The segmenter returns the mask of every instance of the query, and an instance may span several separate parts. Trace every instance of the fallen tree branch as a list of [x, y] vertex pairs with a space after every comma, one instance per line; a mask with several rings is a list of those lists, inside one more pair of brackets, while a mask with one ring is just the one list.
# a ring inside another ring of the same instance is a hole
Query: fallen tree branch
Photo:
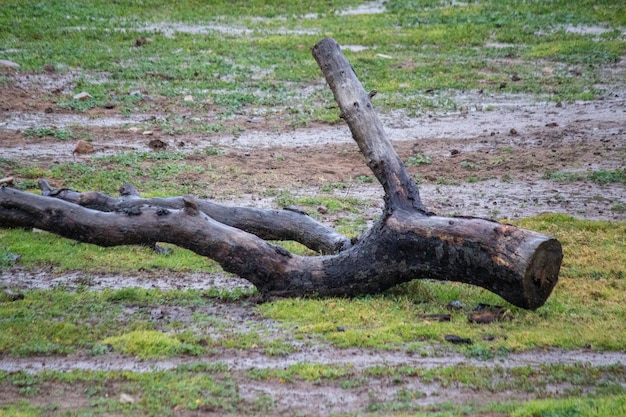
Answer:
[[[270, 210], [247, 207], [232, 207], [199, 198], [196, 202], [199, 210], [218, 222], [253, 234], [265, 240], [290, 240], [298, 242], [312, 250], [324, 254], [330, 254], [337, 253], [350, 247], [357, 239], [351, 239], [326, 226], [305, 214], [290, 210]], [[79, 192], [67, 189], [53, 190], [45, 180], [39, 180], [39, 186], [43, 195], [58, 198], [91, 209], [107, 212], [131, 212], [145, 206], [149, 206], [167, 209], [180, 209], [184, 207], [183, 197], [159, 198], [141, 198], [139, 193], [133, 185], [126, 184], [120, 188], [121, 198], [113, 198], [105, 194], [97, 192]]]
[[[293, 220], [297, 222], [307, 217], [290, 211], [265, 211], [245, 216], [246, 221], [233, 222], [230, 218], [243, 208], [215, 208], [208, 202], [187, 197], [167, 199], [141, 199], [134, 188], [124, 189], [119, 200], [94, 193], [77, 193], [66, 190], [47, 192], [57, 198], [26, 193], [4, 187], [0, 191], [0, 227], [36, 227], [70, 238], [103, 246], [165, 242], [172, 243], [216, 260], [224, 269], [250, 281], [263, 294], [269, 296], [297, 296], [309, 294], [351, 296], [381, 292], [397, 284], [417, 278], [457, 281], [486, 288], [513, 304], [524, 308], [535, 309], [543, 305], [557, 282], [562, 256], [561, 244], [550, 236], [483, 219], [459, 217], [449, 218], [436, 216], [428, 211], [421, 202], [418, 189], [391, 145], [373, 108], [370, 99], [334, 40], [325, 38], [313, 47], [313, 53], [328, 82], [366, 162], [385, 189], [385, 206], [382, 217], [354, 244], [344, 244], [335, 255], [305, 257], [295, 255], [262, 239], [274, 220], [283, 221], [287, 216], [298, 215]], [[252, 218], [267, 230], [260, 232], [246, 223]]]

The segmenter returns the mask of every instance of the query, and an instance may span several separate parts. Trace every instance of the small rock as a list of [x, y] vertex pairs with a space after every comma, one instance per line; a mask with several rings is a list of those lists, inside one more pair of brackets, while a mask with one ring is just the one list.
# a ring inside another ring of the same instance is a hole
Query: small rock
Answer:
[[328, 213], [328, 209], [327, 207], [323, 205], [319, 205], [317, 208], [317, 211], [321, 214], [326, 214]]
[[82, 101], [87, 100], [93, 98], [88, 92], [82, 92], [73, 96], [73, 99]]
[[560, 101], [556, 103], [556, 107], [558, 108], [562, 108], [563, 106], [563, 105], [562, 101]]
[[461, 302], [457, 300], [454, 300], [450, 302], [446, 306], [448, 310], [459, 310], [463, 308], [464, 306]]
[[106, 102], [108, 103], [104, 104], [104, 108], [107, 109], [112, 109], [116, 107], [116, 104], [113, 102]]
[[504, 307], [485, 304], [480, 303], [468, 317], [469, 322], [473, 323], [482, 324], [489, 324], [499, 320], [503, 318], [506, 314], [506, 310]]
[[471, 344], [473, 343], [471, 339], [467, 338], [463, 338], [459, 336], [455, 335], [445, 335], [445, 340], [451, 343], [456, 344]]
[[45, 108], [44, 112], [48, 114], [55, 112], [53, 111], [55, 110], [51, 107], [46, 107], [48, 108]]
[[141, 37], [141, 38], [136, 39], [134, 46], [136, 47], [140, 47], [150, 42], [151, 41], [149, 38], [145, 37]]
[[125, 404], [131, 404], [136, 402], [136, 399], [128, 394], [124, 393], [121, 393], [120, 396], [120, 403]]
[[187, 102], [194, 102], [193, 96], [189, 95], [188, 95], [184, 97], [184, 101]]
[[23, 300], [26, 296], [22, 293], [17, 293], [12, 291], [8, 289], [4, 289], [6, 290], [3, 290], [4, 294], [8, 300], [13, 302], [16, 301]]
[[56, 68], [53, 65], [47, 64], [43, 66], [43, 69], [45, 72], [52, 73], [56, 72]]
[[337, 326], [336, 330], [339, 332], [345, 332], [345, 330], [346, 330], [344, 326]]
[[[173, 253], [173, 249], [168, 247], [164, 247], [159, 245], [156, 243], [154, 243], [151, 248], [152, 248], [154, 252], [160, 255], [168, 255], [172, 253]], [[157, 215], [165, 215], [170, 214], [168, 213], [170, 212], [165, 209], [161, 209], [157, 210]], [[163, 211], [158, 211], [160, 210], [165, 210]]]
[[9, 177], [5, 177], [0, 179], [0, 184], [2, 184], [13, 185], [14, 179], [14, 177], [10, 176]]
[[132, 128], [128, 128], [128, 132], [133, 133], [137, 133], [141, 130], [139, 128], [135, 127], [130, 127]]
[[454, 149], [450, 150], [450, 152], [451, 156], [455, 156], [461, 153], [458, 149]]
[[142, 92], [139, 90], [134, 90], [129, 93], [130, 96], [143, 96]]
[[142, 134], [142, 135], [149, 136], [153, 135], [154, 132], [150, 130], [145, 130], [147, 131], [143, 131]]
[[544, 125], [547, 127], [557, 127], [560, 125], [556, 122], [551, 122]]
[[426, 314], [419, 316], [422, 318], [428, 320], [439, 322], [450, 322], [451, 320], [451, 315], [449, 314]]
[[158, 150], [165, 149], [167, 146], [168, 145], [164, 142], [158, 139], [152, 139], [148, 144], [149, 147], [154, 150]]
[[78, 140], [74, 149], [73, 153], [80, 154], [89, 154], [94, 152], [94, 148], [92, 144], [83, 140]]
[[511, 136], [515, 136], [519, 133], [518, 132], [515, 128], [511, 128], [509, 132]]
[[7, 60], [0, 60], [0, 67], [11, 68], [16, 69], [20, 67], [20, 65], [14, 62]]
[[517, 74], [513, 74], [512, 76], [511, 74], [511, 80], [515, 82], [517, 82], [521, 80], [521, 79]]
[[469, 322], [473, 323], [482, 324], [488, 324], [492, 323], [497, 320], [496, 316], [493, 312], [489, 311], [481, 311], [479, 312], [475, 312], [471, 313], [468, 317]]
[[553, 73], [553, 68], [551, 67], [546, 67], [542, 68], [543, 73], [547, 75], [552, 75]]
[[162, 310], [158, 309], [155, 309], [150, 312], [150, 314], [151, 320], [155, 321], [164, 319], [166, 315], [165, 314]]

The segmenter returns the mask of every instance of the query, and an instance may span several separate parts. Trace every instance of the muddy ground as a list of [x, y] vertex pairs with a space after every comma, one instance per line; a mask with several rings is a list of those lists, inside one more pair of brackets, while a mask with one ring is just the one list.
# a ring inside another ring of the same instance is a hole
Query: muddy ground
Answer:
[[[582, 218], [626, 221], [626, 185], [618, 184], [603, 185], [592, 181], [556, 182], [546, 177], [547, 172], [562, 171], [581, 173], [626, 167], [626, 91], [615, 90], [598, 101], [566, 103], [538, 102], [523, 96], [497, 95], [486, 97], [476, 92], [458, 98], [461, 110], [454, 112], [431, 111], [413, 119], [401, 111], [381, 116], [389, 136], [403, 161], [429, 156], [430, 162], [408, 168], [421, 179], [420, 191], [427, 207], [440, 214], [515, 219], [543, 212], [559, 212]], [[362, 179], [370, 174], [344, 123], [328, 124], [309, 123], [295, 130], [281, 111], [246, 108], [224, 121], [227, 133], [208, 135], [181, 132], [173, 136], [155, 127], [153, 122], [173, 114], [210, 123], [218, 117], [210, 106], [200, 108], [178, 105], [151, 97], [151, 114], [139, 113], [124, 117], [118, 108], [96, 108], [82, 114], [57, 107], [58, 96], [71, 89], [72, 76], [55, 74], [8, 74], [11, 83], [0, 85], [0, 157], [39, 163], [44, 166], [76, 159], [83, 160], [130, 150], [152, 151], [149, 142], [158, 139], [167, 144], [167, 149], [191, 153], [219, 147], [214, 163], [233, 174], [211, 183], [209, 197], [235, 204], [268, 207], [275, 203], [266, 193], [267, 189], [290, 190], [295, 196], [317, 194], [324, 185], [343, 183], [332, 191], [338, 195], [370, 199], [372, 205], [364, 214], [370, 221], [381, 209], [382, 187]], [[227, 363], [245, 400], [268, 394], [276, 406], [271, 412], [280, 415], [323, 415], [365, 412], [369, 403], [392, 399], [398, 387], [383, 378], [372, 378], [356, 389], [346, 390], [329, 383], [297, 383], [285, 385], [274, 380], [258, 381], [245, 378], [245, 370], [268, 367], [279, 369], [298, 362], [352, 364], [356, 370], [379, 364], [403, 364], [426, 367], [467, 364], [490, 367], [586, 362], [595, 365], [626, 363], [625, 353], [538, 351], [482, 361], [466, 359], [443, 346], [434, 348], [434, 354], [423, 357], [400, 351], [395, 352], [334, 348], [319, 340], [299, 344], [294, 353], [274, 358], [253, 350], [220, 351], [200, 360]], [[95, 290], [109, 287], [140, 286], [150, 288], [230, 288], [249, 285], [238, 278], [219, 275], [160, 276], [148, 273], [131, 276], [86, 277], [79, 272], [59, 276], [46, 271], [32, 272], [14, 268], [0, 273], [0, 286], [22, 289], [87, 286]], [[135, 370], [170, 369], [184, 362], [198, 361], [198, 357], [156, 361], [140, 361], [119, 355], [17, 358], [0, 355], [0, 371], [59, 369]], [[423, 383], [416, 378], [405, 378], [405, 387], [425, 393], [416, 405], [521, 400], [538, 397], [541, 393], [504, 393], [487, 396], [462, 387]], [[253, 303], [218, 303], [206, 307], [206, 313], [231, 322], [233, 326], [260, 326], [266, 334], [295, 342], [292, 331], [256, 315]], [[75, 140], [62, 141], [51, 137], [26, 138], [23, 130], [48, 126], [67, 127], [92, 139], [94, 154], [74, 155]], [[52, 401], [72, 407], [83, 406], [86, 400], [63, 386], [53, 386], [38, 401], [44, 404]], [[17, 389], [0, 394], [0, 404], [21, 399]], [[190, 317], [189, 311], [164, 311], [162, 317]], [[321, 220], [333, 225], [337, 218], [329, 215]], [[564, 385], [549, 387], [556, 392], [568, 388]], [[151, 125], [152, 135], [142, 134]], [[112, 387], [111, 395], [121, 395]]]

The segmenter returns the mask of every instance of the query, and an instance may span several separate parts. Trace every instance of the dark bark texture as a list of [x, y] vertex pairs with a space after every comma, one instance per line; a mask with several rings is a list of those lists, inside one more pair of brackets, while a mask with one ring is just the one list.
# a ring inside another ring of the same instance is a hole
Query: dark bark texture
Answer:
[[[216, 260], [224, 269], [248, 280], [265, 296], [300, 296], [309, 294], [343, 296], [378, 293], [400, 283], [419, 278], [461, 282], [486, 288], [518, 307], [535, 309], [544, 304], [557, 282], [562, 256], [561, 243], [549, 236], [484, 219], [460, 217], [448, 218], [433, 215], [422, 204], [417, 186], [410, 177], [387, 137], [370, 100], [372, 95], [365, 91], [335, 40], [327, 38], [316, 44], [312, 52], [327, 80], [346, 122], [368, 165], [385, 189], [385, 206], [381, 217], [373, 227], [358, 239], [351, 240], [305, 215], [292, 210], [268, 210], [224, 206], [205, 200], [183, 197], [142, 199], [134, 186], [122, 186], [120, 199], [97, 193], [80, 193], [69, 190], [52, 190], [43, 180], [41, 196], [4, 187], [0, 189], [0, 227], [38, 228], [84, 242], [105, 246], [136, 244], [172, 243]], [[295, 255], [265, 240], [297, 240], [323, 255], [308, 257]]]

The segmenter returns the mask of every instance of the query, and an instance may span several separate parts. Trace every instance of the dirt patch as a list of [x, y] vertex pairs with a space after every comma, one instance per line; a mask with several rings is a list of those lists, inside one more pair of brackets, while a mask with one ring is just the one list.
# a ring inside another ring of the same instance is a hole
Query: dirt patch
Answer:
[[83, 272], [59, 273], [43, 270], [38, 271], [22, 269], [15, 267], [8, 270], [0, 271], [0, 286], [20, 291], [39, 289], [49, 290], [59, 288], [69, 291], [75, 291], [78, 287], [95, 291], [106, 289], [116, 289], [134, 287], [150, 289], [171, 290], [193, 289], [197, 290], [220, 289], [231, 291], [237, 289], [251, 289], [252, 287], [249, 282], [238, 277], [227, 274], [189, 273], [182, 273], [171, 271], [166, 273], [145, 271], [137, 274], [120, 275], [108, 274], [110, 275], [91, 274]]

